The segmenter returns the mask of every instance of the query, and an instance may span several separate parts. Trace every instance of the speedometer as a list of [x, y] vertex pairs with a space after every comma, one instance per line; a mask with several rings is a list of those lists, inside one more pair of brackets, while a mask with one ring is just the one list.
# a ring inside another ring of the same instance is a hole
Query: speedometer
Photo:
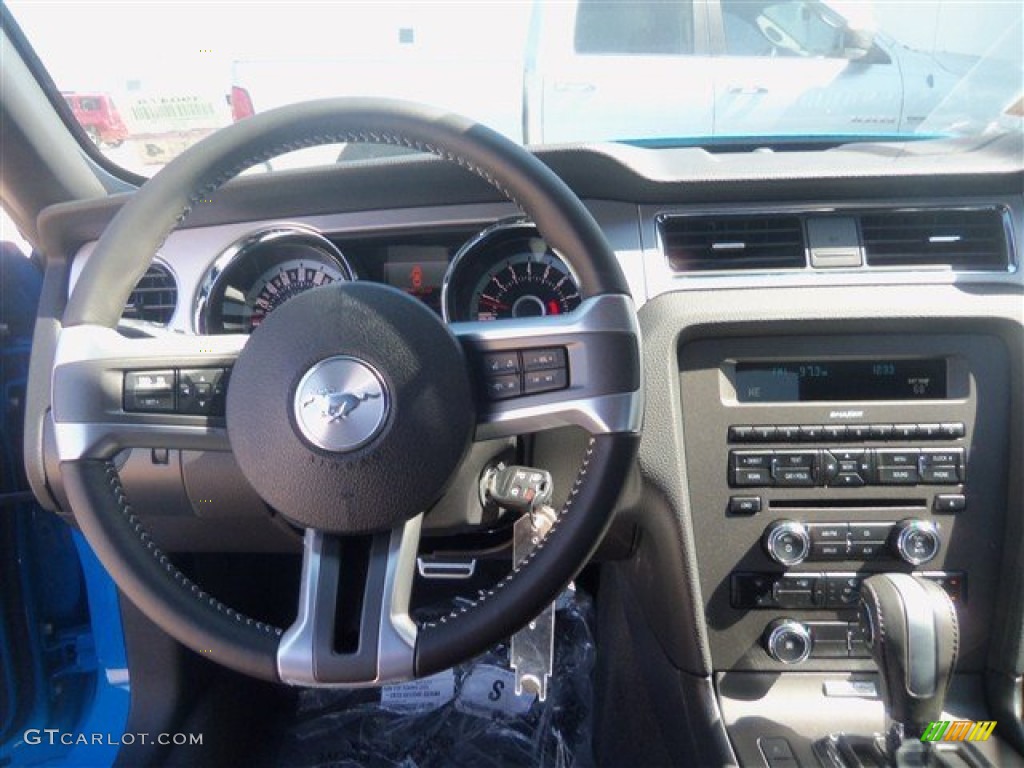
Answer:
[[282, 224], [248, 235], [225, 250], [209, 269], [201, 287], [196, 309], [196, 326], [199, 333], [250, 333], [260, 326], [269, 314], [295, 295], [334, 282], [354, 279], [354, 274], [339, 250], [332, 242], [315, 230], [301, 225]]
[[551, 252], [540, 254], [526, 252], [516, 254], [491, 267], [480, 280], [472, 295], [470, 312], [473, 319], [490, 320], [563, 314], [571, 311], [579, 305], [580, 297], [575, 281], [565, 264]]
[[541, 238], [535, 226], [527, 221], [518, 220], [511, 222], [502, 222], [484, 231], [460, 249], [453, 260], [444, 281], [442, 302], [446, 319], [453, 321], [473, 320], [486, 321], [565, 314], [577, 308], [581, 302], [578, 284], [570, 265]]

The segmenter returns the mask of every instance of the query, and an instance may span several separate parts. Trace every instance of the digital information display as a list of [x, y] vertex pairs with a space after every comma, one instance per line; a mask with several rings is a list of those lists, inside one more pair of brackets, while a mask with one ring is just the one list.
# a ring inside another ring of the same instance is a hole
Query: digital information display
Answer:
[[735, 371], [735, 386], [738, 402], [783, 403], [787, 402], [913, 400], [945, 399], [947, 395], [947, 361], [942, 358], [928, 359], [866, 360], [814, 360], [771, 362], [738, 362]]

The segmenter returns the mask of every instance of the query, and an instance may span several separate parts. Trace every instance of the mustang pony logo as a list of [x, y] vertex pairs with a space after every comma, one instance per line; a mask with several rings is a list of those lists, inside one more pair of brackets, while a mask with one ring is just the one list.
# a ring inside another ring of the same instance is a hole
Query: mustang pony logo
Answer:
[[321, 417], [330, 423], [346, 419], [359, 405], [367, 400], [381, 397], [381, 392], [374, 393], [365, 391], [356, 393], [340, 392], [329, 389], [321, 389], [307, 398], [302, 404], [303, 409], [313, 404], [319, 409]]

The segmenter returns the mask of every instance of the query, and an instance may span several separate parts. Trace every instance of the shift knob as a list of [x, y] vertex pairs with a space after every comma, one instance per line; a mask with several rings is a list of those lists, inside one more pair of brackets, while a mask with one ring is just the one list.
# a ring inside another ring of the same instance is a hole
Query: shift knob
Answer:
[[868, 645], [880, 673], [881, 691], [887, 714], [894, 723], [901, 724], [907, 737], [918, 738], [929, 722], [941, 719], [944, 700], [956, 662], [959, 640], [958, 623], [954, 605], [943, 589], [935, 583], [906, 574], [878, 574], [865, 579], [860, 590], [860, 619]]

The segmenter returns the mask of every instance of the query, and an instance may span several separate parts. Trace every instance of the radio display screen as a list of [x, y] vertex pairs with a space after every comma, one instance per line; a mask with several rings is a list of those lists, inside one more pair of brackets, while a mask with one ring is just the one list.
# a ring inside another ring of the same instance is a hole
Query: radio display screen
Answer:
[[943, 358], [924, 359], [858, 360], [811, 360], [771, 362], [737, 362], [735, 369], [735, 386], [738, 402], [767, 403], [835, 401], [928, 400], [947, 398], [947, 361]]

